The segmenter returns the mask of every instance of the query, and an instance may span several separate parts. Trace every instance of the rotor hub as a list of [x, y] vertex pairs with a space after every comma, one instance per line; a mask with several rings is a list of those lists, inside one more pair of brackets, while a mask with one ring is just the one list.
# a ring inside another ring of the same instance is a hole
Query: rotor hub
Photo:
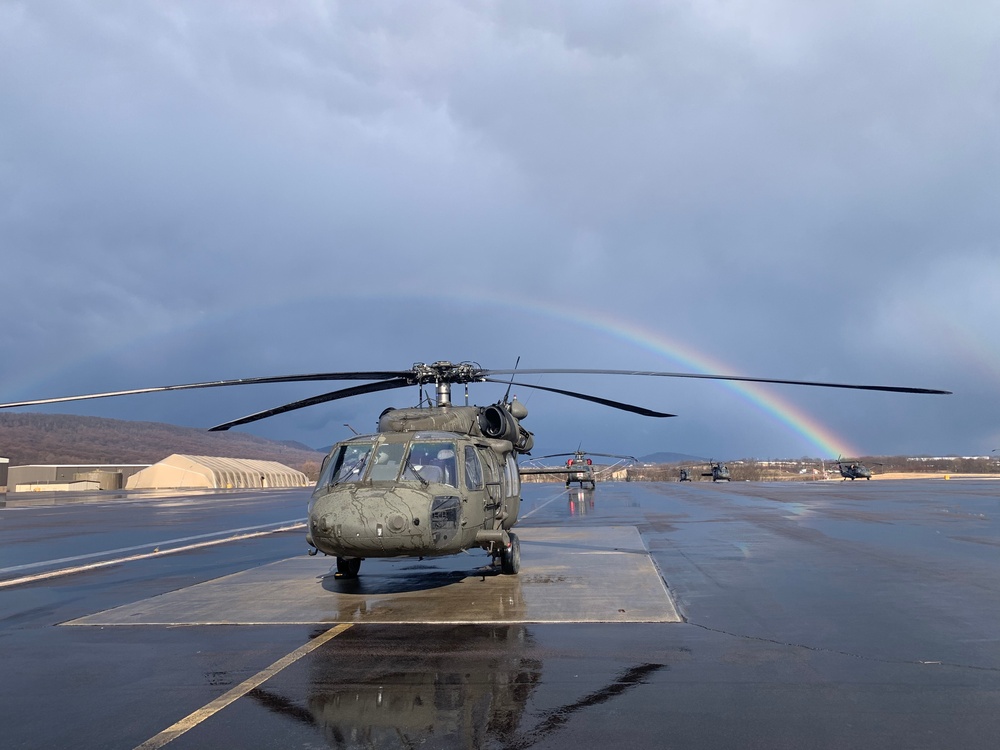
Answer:
[[478, 382], [486, 379], [482, 368], [472, 363], [466, 362], [456, 364], [449, 361], [439, 361], [432, 364], [414, 363], [412, 370], [412, 376], [414, 384], [424, 384], [429, 383], [442, 384]]

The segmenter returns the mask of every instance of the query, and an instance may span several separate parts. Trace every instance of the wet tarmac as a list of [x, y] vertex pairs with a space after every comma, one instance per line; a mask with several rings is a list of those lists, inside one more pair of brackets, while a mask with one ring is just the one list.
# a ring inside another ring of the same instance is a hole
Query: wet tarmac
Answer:
[[546, 748], [592, 746], [706, 748], [994, 748], [1000, 724], [1000, 481], [918, 480], [869, 483], [599, 484], [595, 492], [563, 491], [561, 485], [525, 485], [522, 513], [522, 574], [516, 578], [492, 575], [483, 552], [435, 560], [368, 560], [357, 583], [327, 577], [332, 560], [306, 557], [302, 520], [308, 493], [299, 490], [59, 498], [58, 502], [9, 503], [0, 513], [0, 721], [4, 747]]

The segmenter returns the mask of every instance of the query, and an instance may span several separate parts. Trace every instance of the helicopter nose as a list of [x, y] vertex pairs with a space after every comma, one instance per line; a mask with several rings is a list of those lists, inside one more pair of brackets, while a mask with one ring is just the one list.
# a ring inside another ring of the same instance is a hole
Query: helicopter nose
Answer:
[[402, 498], [398, 493], [372, 492], [345, 497], [333, 494], [317, 499], [311, 510], [309, 519], [310, 535], [316, 547], [326, 553], [341, 556], [388, 556], [408, 553], [425, 545], [429, 540], [429, 524], [427, 520], [428, 497], [424, 496]]

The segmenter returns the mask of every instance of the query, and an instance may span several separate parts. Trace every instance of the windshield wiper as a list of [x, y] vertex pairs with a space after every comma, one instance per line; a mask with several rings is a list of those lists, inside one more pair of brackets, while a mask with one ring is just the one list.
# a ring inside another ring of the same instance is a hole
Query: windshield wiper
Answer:
[[410, 460], [408, 455], [406, 461], [406, 466], [421, 483], [425, 487], [430, 485], [429, 481], [424, 478], [418, 471], [415, 467]]
[[333, 484], [338, 484], [347, 480], [347, 478], [357, 470], [359, 474], [359, 479], [364, 466], [367, 455], [363, 455], [351, 465], [345, 469], [343, 468], [339, 471], [335, 480], [330, 483]]

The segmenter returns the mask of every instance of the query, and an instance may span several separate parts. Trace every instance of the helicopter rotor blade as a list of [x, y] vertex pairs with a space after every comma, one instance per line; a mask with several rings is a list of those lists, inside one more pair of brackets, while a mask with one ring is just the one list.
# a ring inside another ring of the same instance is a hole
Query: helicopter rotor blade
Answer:
[[[642, 407], [577, 392], [537, 385], [512, 382], [509, 384], [556, 393], [600, 404], [625, 411], [645, 416], [662, 418], [677, 416], [672, 414], [658, 412]], [[507, 381], [502, 381], [489, 378], [483, 378], [487, 382], [507, 384]]]
[[275, 383], [338, 380], [386, 380], [413, 376], [411, 371], [372, 371], [362, 372], [323, 373], [246, 378], [152, 387], [146, 388], [88, 394], [13, 402], [0, 404], [0, 408], [10, 408], [39, 405], [160, 392], [228, 386]]
[[602, 457], [615, 458], [625, 460], [639, 461], [636, 457], [627, 455], [610, 454], [600, 453], [584, 452], [588, 456], [598, 456]]
[[[421, 382], [421, 376], [430, 382], [439, 378], [441, 382], [458, 382], [487, 381], [490, 375], [593, 374], [666, 377], [782, 384], [849, 389], [937, 395], [951, 394], [950, 391], [934, 389], [893, 386], [849, 384], [730, 375], [672, 372], [600, 369], [517, 369], [502, 369], [490, 370], [464, 365], [450, 369], [435, 370], [431, 367], [429, 376], [422, 367], [420, 375], [415, 367], [408, 370], [319, 373], [232, 379], [134, 389], [12, 402], [0, 404], [0, 409], [80, 401], [93, 399], [160, 392], [255, 384], [347, 380], [388, 380], [405, 378], [412, 382]], [[504, 381], [504, 385], [514, 385], [513, 381]], [[566, 393], [578, 398], [582, 394]], [[543, 389], [543, 386], [526, 386]]]
[[[552, 374], [596, 374], [665, 377], [718, 380], [797, 385], [806, 386], [921, 394], [938, 395], [950, 395], [950, 391], [934, 389], [894, 386], [849, 384], [783, 379], [776, 379], [745, 376], [671, 372], [594, 369], [519, 369], [517, 375]], [[483, 375], [495, 375], [512, 374], [514, 370], [484, 370]]]
[[575, 456], [578, 452], [583, 454], [585, 456], [598, 456], [612, 458], [625, 459], [634, 461], [638, 461], [637, 457], [623, 455], [613, 454], [595, 453], [587, 451], [578, 451], [576, 452], [561, 453], [555, 454], [550, 454], [543, 456], [533, 456], [531, 460], [535, 460], [535, 461], [547, 458], [570, 456]]
[[351, 387], [301, 400], [263, 411], [209, 428], [209, 431], [226, 431], [232, 427], [249, 423], [310, 406], [331, 401], [369, 393], [393, 389], [413, 385], [406, 378], [398, 378], [392, 380], [388, 380]]

